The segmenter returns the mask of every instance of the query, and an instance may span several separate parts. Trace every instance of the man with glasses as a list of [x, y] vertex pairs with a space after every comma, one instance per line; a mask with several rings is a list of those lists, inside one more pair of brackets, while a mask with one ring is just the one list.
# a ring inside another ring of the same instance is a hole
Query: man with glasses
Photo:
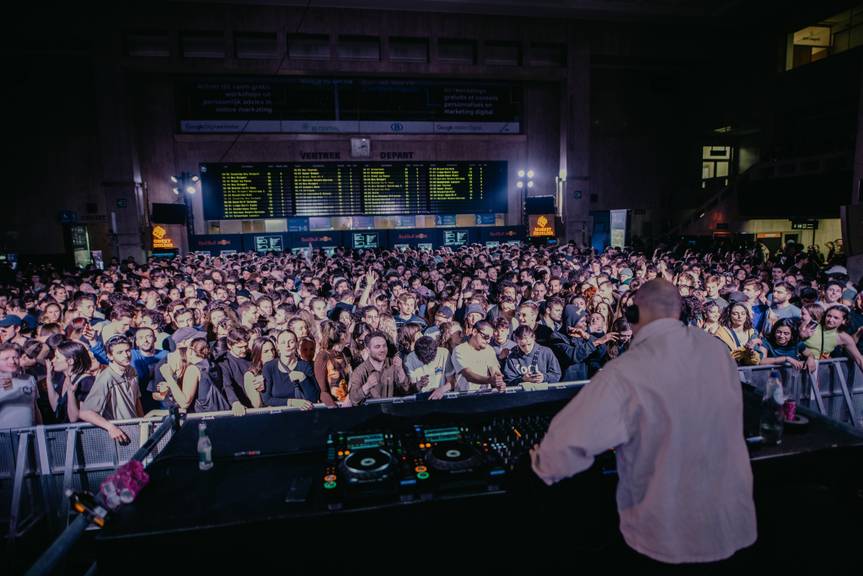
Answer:
[[508, 356], [504, 365], [503, 373], [506, 384], [512, 386], [522, 384], [527, 388], [544, 383], [554, 383], [559, 381], [561, 376], [560, 366], [553, 352], [548, 348], [537, 344], [533, 330], [525, 325], [521, 325], [514, 332], [514, 337], [517, 345]]
[[125, 445], [129, 442], [128, 436], [110, 421], [117, 420], [124, 420], [142, 417], [144, 413], [142, 406], [136, 373], [132, 365], [132, 344], [126, 336], [116, 335], [108, 339], [105, 346], [109, 361], [108, 367], [97, 376], [89, 393], [80, 410], [80, 419], [104, 429], [110, 434], [111, 438]]
[[456, 390], [472, 392], [491, 387], [503, 389], [505, 384], [496, 355], [490, 343], [495, 333], [489, 321], [481, 320], [474, 325], [474, 330], [468, 341], [456, 346], [453, 351], [452, 362], [456, 378]]

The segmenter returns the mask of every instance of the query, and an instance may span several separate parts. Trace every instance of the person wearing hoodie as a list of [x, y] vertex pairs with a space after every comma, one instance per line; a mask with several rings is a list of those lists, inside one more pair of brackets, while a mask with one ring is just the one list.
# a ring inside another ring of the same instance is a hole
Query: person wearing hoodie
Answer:
[[564, 308], [562, 330], [552, 335], [550, 348], [555, 355], [562, 371], [562, 381], [569, 381], [585, 380], [588, 376], [587, 359], [601, 346], [610, 341], [615, 341], [616, 337], [612, 332], [597, 338], [592, 336], [587, 332], [585, 323], [586, 313], [580, 310], [574, 305], [568, 305]]
[[514, 331], [514, 338], [517, 345], [508, 356], [504, 364], [503, 375], [507, 386], [553, 383], [558, 382], [561, 376], [561, 370], [557, 359], [550, 349], [537, 343], [533, 329], [523, 324]]

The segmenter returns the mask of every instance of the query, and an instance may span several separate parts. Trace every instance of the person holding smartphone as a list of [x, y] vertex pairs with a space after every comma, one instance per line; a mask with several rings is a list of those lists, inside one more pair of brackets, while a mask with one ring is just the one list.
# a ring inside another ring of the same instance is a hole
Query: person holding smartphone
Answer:
[[503, 371], [504, 378], [508, 386], [513, 386], [521, 384], [528, 388], [534, 385], [553, 383], [558, 382], [562, 376], [560, 366], [553, 352], [548, 348], [537, 343], [533, 329], [523, 324], [514, 331], [514, 338], [517, 345], [508, 356], [504, 364]]

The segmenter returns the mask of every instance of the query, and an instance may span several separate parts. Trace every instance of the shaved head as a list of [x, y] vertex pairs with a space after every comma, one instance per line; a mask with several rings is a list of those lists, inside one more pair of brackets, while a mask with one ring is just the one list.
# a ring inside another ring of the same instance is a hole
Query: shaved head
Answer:
[[641, 318], [640, 324], [645, 324], [650, 321], [665, 318], [679, 319], [681, 310], [681, 302], [678, 290], [675, 286], [666, 280], [658, 278], [645, 283], [639, 288], [634, 297], [634, 302], [638, 305]]

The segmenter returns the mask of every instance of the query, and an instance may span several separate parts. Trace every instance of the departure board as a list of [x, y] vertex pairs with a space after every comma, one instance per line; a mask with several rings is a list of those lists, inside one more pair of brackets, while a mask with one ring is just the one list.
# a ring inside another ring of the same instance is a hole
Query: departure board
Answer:
[[217, 168], [203, 165], [201, 169], [202, 190], [204, 194], [204, 211], [206, 219], [243, 219], [282, 218], [291, 215], [292, 208], [284, 166], [240, 165], [225, 165]]
[[363, 194], [363, 213], [378, 215], [401, 214], [414, 214], [426, 210], [421, 198], [418, 180], [420, 168], [416, 165], [400, 164], [383, 164], [377, 165], [370, 164], [361, 166], [361, 178]]
[[485, 186], [485, 181], [488, 176], [488, 166], [484, 164], [451, 163], [442, 165], [433, 165], [428, 167], [428, 183], [429, 213], [457, 213], [462, 206], [469, 205], [483, 205], [488, 191]]
[[362, 191], [352, 166], [339, 164], [294, 164], [292, 168], [292, 188], [295, 201], [295, 214], [299, 216], [345, 216], [363, 213], [362, 200]]
[[507, 213], [507, 163], [496, 161], [476, 162], [330, 162], [318, 163], [201, 165], [205, 219], [210, 220], [332, 216], [438, 214]]

